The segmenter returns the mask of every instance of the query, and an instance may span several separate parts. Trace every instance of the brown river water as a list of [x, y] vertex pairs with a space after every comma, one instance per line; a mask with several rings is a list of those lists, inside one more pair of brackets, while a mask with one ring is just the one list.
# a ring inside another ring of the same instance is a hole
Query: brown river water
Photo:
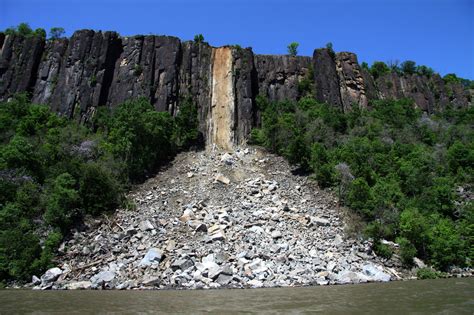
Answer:
[[196, 290], [178, 291], [174, 290], [160, 291], [54, 291], [0, 290], [0, 314], [30, 313], [39, 314], [94, 314], [98, 313], [129, 314], [139, 313], [144, 314], [167, 313], [171, 314], [196, 313], [228, 314], [237, 313], [269, 313], [294, 314], [319, 312], [326, 314], [439, 314], [474, 314], [474, 278], [465, 278], [461, 279], [450, 279], [428, 280], [321, 287], [277, 288], [270, 289]]

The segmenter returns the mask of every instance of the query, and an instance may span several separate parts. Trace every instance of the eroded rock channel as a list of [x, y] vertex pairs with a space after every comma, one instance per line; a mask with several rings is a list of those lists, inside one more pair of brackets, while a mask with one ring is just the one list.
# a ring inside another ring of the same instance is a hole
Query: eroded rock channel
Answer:
[[135, 210], [118, 209], [112, 216], [87, 221], [85, 230], [75, 232], [72, 238], [61, 246], [58, 266], [37, 280], [37, 288], [107, 288], [124, 289], [147, 288], [184, 288], [261, 287], [339, 284], [398, 279], [397, 263], [384, 261], [374, 255], [368, 242], [349, 237], [345, 232], [345, 221], [334, 196], [318, 189], [308, 178], [291, 174], [291, 167], [281, 158], [255, 148], [236, 148], [232, 154], [219, 151], [207, 151], [182, 153], [165, 169], [130, 193], [129, 197], [137, 205]]

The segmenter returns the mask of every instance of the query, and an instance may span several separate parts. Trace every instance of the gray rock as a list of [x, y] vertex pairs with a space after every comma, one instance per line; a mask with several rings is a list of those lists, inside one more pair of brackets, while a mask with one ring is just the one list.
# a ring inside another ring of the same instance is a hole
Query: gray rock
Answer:
[[214, 279], [221, 274], [222, 270], [222, 268], [216, 264], [217, 265], [214, 265], [209, 268], [208, 269], [208, 278], [213, 279]]
[[146, 221], [141, 221], [139, 225], [140, 230], [145, 231], [153, 230], [154, 228], [153, 224], [148, 220], [144, 220]]
[[192, 260], [189, 258], [186, 257], [175, 260], [172, 264], [170, 268], [174, 271], [179, 270], [177, 269], [184, 270], [185, 270], [193, 266], [194, 264]]
[[41, 278], [42, 283], [44, 284], [53, 282], [57, 280], [58, 278], [63, 272], [60, 268], [55, 267], [48, 270], [46, 272]]
[[262, 281], [255, 279], [248, 281], [247, 284], [254, 288], [259, 288], [263, 286], [263, 285]]
[[361, 273], [345, 270], [343, 270], [336, 275], [335, 279], [336, 283], [341, 284], [360, 283], [367, 282], [367, 277]]
[[75, 282], [69, 283], [64, 287], [69, 290], [86, 290], [91, 288], [92, 286], [92, 282], [90, 281], [78, 281], [80, 282]]
[[31, 283], [34, 285], [39, 285], [41, 283], [41, 279], [34, 275], [33, 274]]
[[159, 264], [163, 256], [162, 252], [159, 249], [155, 248], [150, 248], [142, 260], [140, 261], [139, 266], [143, 267], [150, 266], [153, 264]]
[[274, 239], [277, 239], [282, 237], [282, 233], [280, 231], [276, 230], [271, 233], [271, 237]]
[[221, 273], [217, 278], [215, 281], [221, 285], [226, 285], [230, 283], [232, 281], [233, 277], [232, 275], [228, 275], [224, 274]]
[[330, 221], [329, 220], [318, 217], [311, 217], [311, 224], [319, 226], [328, 226], [330, 225]]
[[102, 271], [95, 275], [91, 278], [92, 286], [97, 287], [112, 281], [115, 277], [115, 273], [112, 271]]
[[391, 277], [389, 274], [385, 273], [378, 267], [370, 263], [365, 265], [364, 265], [362, 269], [364, 274], [371, 280], [373, 281], [377, 281], [386, 282], [390, 281]]
[[159, 284], [161, 280], [159, 276], [145, 276], [141, 281], [143, 285], [148, 286], [155, 286], [159, 285]]

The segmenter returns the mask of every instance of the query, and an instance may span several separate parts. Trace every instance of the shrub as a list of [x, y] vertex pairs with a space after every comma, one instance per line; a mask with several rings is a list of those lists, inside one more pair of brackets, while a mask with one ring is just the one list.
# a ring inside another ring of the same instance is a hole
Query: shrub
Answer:
[[400, 237], [396, 239], [396, 241], [400, 247], [400, 256], [403, 264], [409, 266], [413, 265], [413, 259], [417, 253], [417, 251], [415, 247], [408, 239], [401, 237]]
[[417, 278], [420, 279], [436, 279], [441, 277], [441, 273], [430, 268], [421, 268], [417, 270]]
[[63, 173], [56, 178], [49, 189], [49, 193], [46, 199], [46, 209], [44, 218], [50, 225], [59, 227], [63, 232], [67, 232], [76, 218], [78, 214], [77, 212], [79, 204], [79, 195], [76, 189], [76, 181], [69, 173]]
[[388, 67], [384, 62], [376, 61], [371, 65], [370, 72], [374, 78], [375, 79], [376, 79], [382, 76], [387, 73], [390, 73], [390, 69]]
[[374, 246], [374, 251], [377, 255], [386, 259], [390, 259], [392, 257], [393, 253], [392, 249], [387, 244], [383, 244], [379, 242], [377, 242]]

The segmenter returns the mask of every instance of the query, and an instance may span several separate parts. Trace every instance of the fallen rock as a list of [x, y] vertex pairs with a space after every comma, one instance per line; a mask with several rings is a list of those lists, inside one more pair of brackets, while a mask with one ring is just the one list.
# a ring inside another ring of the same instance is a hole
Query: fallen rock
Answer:
[[92, 286], [94, 287], [98, 287], [102, 285], [112, 281], [115, 277], [115, 272], [111, 271], [102, 271], [95, 275], [91, 278]]
[[139, 225], [139, 229], [143, 231], [147, 231], [155, 229], [154, 228], [154, 227], [150, 221], [146, 220], [145, 221], [141, 221]]
[[66, 289], [71, 290], [86, 290], [91, 288], [92, 286], [92, 282], [90, 281], [81, 281], [77, 282], [74, 282], [66, 284]]
[[318, 217], [311, 217], [311, 221], [310, 221], [312, 225], [321, 226], [328, 226], [330, 225], [330, 221], [326, 219]]
[[368, 281], [367, 277], [361, 273], [345, 270], [343, 270], [337, 274], [335, 278], [335, 282], [338, 284], [363, 283]]
[[55, 267], [48, 270], [45, 273], [41, 278], [41, 282], [44, 284], [50, 283], [56, 281], [58, 278], [63, 272], [60, 268]]
[[159, 264], [163, 256], [162, 252], [159, 249], [155, 248], [150, 248], [142, 260], [140, 261], [139, 266], [143, 267], [144, 266], [150, 266], [153, 264]]
[[218, 174], [215, 179], [217, 181], [222, 183], [226, 185], [230, 184], [230, 179], [221, 174]]
[[364, 265], [362, 269], [364, 274], [371, 280], [373, 281], [377, 281], [386, 282], [390, 281], [391, 277], [390, 275], [384, 272], [381, 268], [370, 263], [365, 265]]
[[160, 277], [156, 276], [146, 276], [142, 279], [141, 283], [146, 286], [154, 286], [159, 285], [160, 281]]
[[182, 258], [181, 258], [174, 261], [171, 266], [172, 270], [175, 271], [179, 269], [181, 270], [185, 270], [193, 266], [194, 264], [192, 260], [186, 257]]
[[247, 284], [254, 288], [259, 288], [263, 286], [263, 285], [262, 281], [255, 279], [248, 281]]

